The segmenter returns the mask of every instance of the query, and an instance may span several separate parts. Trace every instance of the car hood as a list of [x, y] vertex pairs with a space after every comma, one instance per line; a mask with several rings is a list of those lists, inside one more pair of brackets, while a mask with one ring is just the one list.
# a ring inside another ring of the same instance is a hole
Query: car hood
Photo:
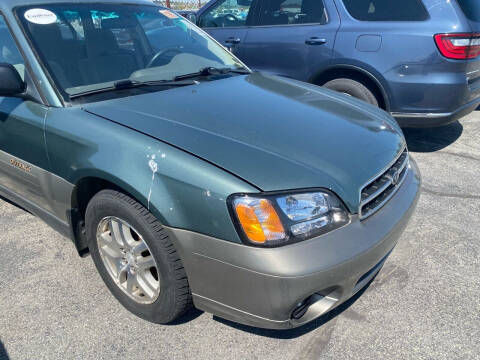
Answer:
[[214, 164], [232, 173], [264, 191], [269, 191], [324, 187], [336, 192], [354, 214], [358, 208], [360, 188], [388, 166], [406, 144], [403, 135], [395, 120], [386, 113], [358, 100], [315, 86], [288, 79], [256, 73], [244, 76], [235, 76], [185, 87], [84, 105], [84, 110], [141, 132], [189, 152]]

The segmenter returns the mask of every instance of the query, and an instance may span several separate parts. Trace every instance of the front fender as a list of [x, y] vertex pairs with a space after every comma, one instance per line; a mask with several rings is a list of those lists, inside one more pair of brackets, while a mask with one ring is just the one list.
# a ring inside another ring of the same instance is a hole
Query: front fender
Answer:
[[257, 189], [231, 174], [193, 155], [146, 135], [111, 121], [86, 112], [76, 106], [75, 108], [52, 109], [46, 118], [46, 140], [52, 172], [75, 186], [84, 178], [99, 178], [114, 184], [132, 196], [155, 215], [162, 224], [171, 227], [193, 231], [236, 242], [240, 242], [229, 215], [226, 203], [228, 195], [238, 192], [257, 192]]

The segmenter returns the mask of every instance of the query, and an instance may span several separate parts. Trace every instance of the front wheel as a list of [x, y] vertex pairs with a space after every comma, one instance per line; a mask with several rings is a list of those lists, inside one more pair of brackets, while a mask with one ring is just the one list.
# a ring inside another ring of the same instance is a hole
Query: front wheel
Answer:
[[136, 315], [146, 320], [156, 323], [169, 323], [179, 318], [192, 306], [191, 295], [186, 274], [175, 248], [163, 227], [149, 211], [129, 196], [113, 190], [103, 190], [93, 197], [87, 206], [86, 217], [86, 225], [88, 245], [94, 262], [102, 278], [111, 292], [123, 306]]
[[343, 78], [330, 81], [323, 85], [325, 87], [332, 90], [337, 91], [364, 101], [370, 104], [378, 107], [379, 103], [376, 97], [372, 91], [363, 84], [357, 81], [350, 79]]

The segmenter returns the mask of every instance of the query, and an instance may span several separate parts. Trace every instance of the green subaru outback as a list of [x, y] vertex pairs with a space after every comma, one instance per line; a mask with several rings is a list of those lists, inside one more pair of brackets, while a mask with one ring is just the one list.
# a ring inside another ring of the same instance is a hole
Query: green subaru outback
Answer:
[[414, 209], [418, 197], [420, 178], [415, 162], [409, 158], [404, 137], [396, 122], [386, 113], [358, 100], [298, 81], [252, 72], [209, 36], [176, 13], [143, 0], [101, 1], [1, 0], [0, 12], [0, 195], [31, 212], [73, 241], [80, 255], [90, 254], [109, 290], [130, 312], [155, 323], [171, 323], [193, 306], [231, 320], [265, 328], [287, 328], [302, 325], [336, 307], [364, 287], [376, 275], [394, 247]]

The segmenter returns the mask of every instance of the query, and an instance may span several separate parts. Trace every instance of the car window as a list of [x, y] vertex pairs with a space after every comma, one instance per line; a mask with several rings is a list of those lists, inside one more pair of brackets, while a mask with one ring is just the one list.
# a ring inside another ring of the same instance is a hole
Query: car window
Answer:
[[214, 6], [203, 13], [199, 21], [199, 26], [204, 27], [233, 27], [246, 26], [250, 11], [252, 2], [252, 0], [222, 0], [217, 2]]
[[258, 23], [260, 26], [269, 25], [285, 25], [298, 24], [319, 23], [323, 24], [327, 21], [325, 8], [322, 0], [263, 0]]
[[68, 29], [70, 31], [63, 30], [63, 36], [65, 39], [70, 38], [74, 39], [83, 40], [85, 35], [84, 32], [84, 28], [83, 24], [82, 19], [79, 12], [75, 11], [63, 11], [63, 20], [64, 20], [63, 24], [67, 26], [61, 26]]
[[476, 21], [480, 21], [480, 1], [478, 0], [457, 0], [463, 11], [467, 17], [471, 20]]
[[345, 6], [352, 17], [362, 21], [423, 21], [428, 19], [428, 14], [421, 0], [343, 0]]
[[13, 65], [17, 70], [22, 78], [24, 80], [25, 72], [25, 68], [23, 59], [8, 28], [3, 16], [0, 15], [0, 63], [7, 63]]
[[[198, 72], [202, 69], [212, 67], [221, 68], [244, 69], [243, 64], [201, 30], [187, 20], [171, 11], [154, 5], [141, 5], [89, 3], [62, 3], [60, 4], [49, 4], [42, 7], [23, 7], [16, 10], [26, 34], [38, 54], [40, 59], [66, 100], [83, 93], [116, 86], [116, 83], [128, 80], [132, 82], [149, 82], [174, 80], [178, 76]], [[110, 96], [129, 96], [120, 91]]]
[[136, 50], [135, 46], [138, 46], [138, 42], [136, 40], [135, 30], [134, 26], [125, 26], [125, 23], [121, 20], [119, 20], [119, 15], [115, 12], [104, 12], [95, 10], [91, 10], [90, 15], [95, 29], [109, 28], [118, 47], [120, 49], [132, 52], [135, 52]]
[[77, 12], [66, 12], [68, 11], [62, 13], [61, 21], [59, 21], [59, 28], [62, 39], [67, 40], [71, 40], [82, 39], [84, 35], [83, 32], [83, 25], [81, 21], [80, 14]]

